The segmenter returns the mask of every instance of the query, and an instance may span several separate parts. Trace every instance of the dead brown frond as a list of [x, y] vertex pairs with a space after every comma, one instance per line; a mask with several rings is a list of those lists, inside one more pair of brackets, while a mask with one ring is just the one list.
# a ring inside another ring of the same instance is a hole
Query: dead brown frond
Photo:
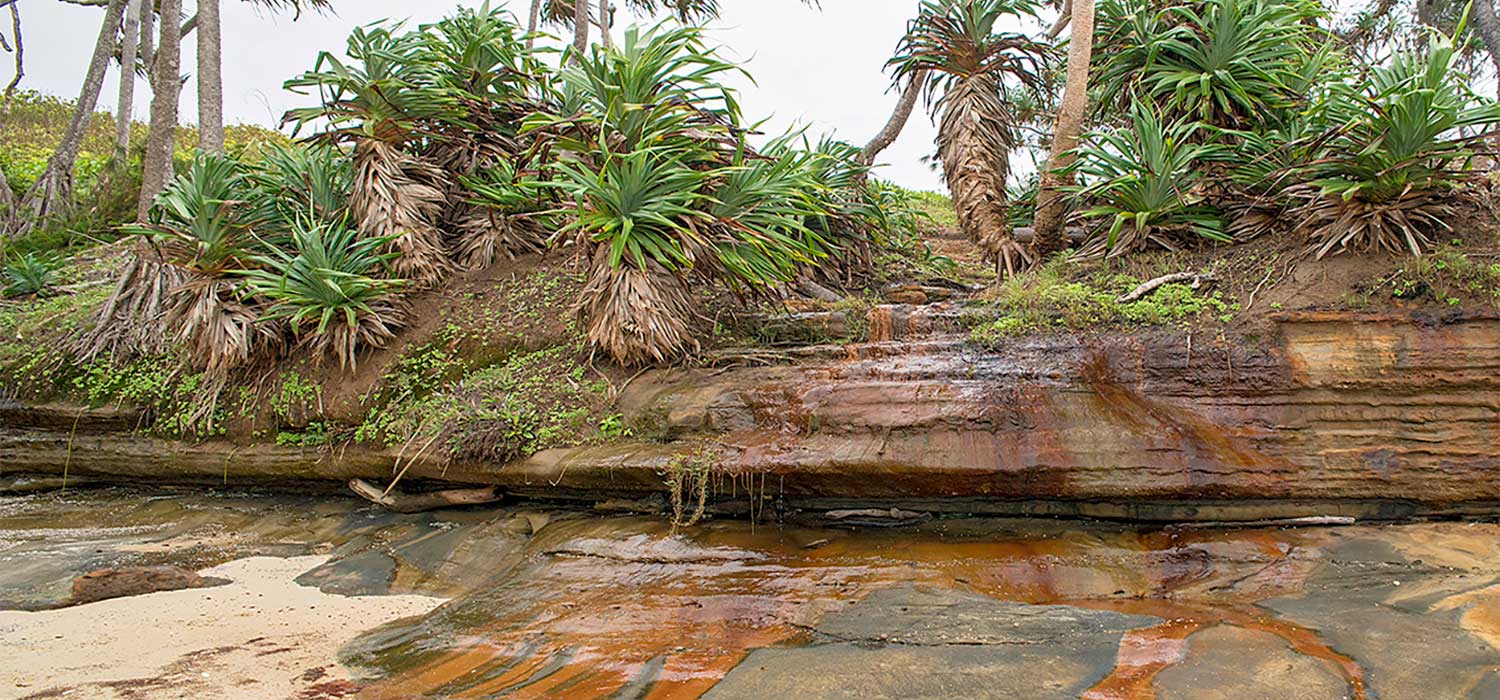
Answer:
[[1296, 209], [1297, 229], [1306, 235], [1317, 258], [1352, 250], [1356, 252], [1383, 251], [1391, 254], [1420, 256], [1433, 246], [1431, 234], [1450, 229], [1444, 221], [1454, 214], [1453, 195], [1445, 195], [1430, 191], [1411, 190], [1391, 201], [1375, 202], [1309, 193], [1306, 203]]
[[184, 271], [189, 280], [171, 291], [171, 302], [164, 316], [164, 323], [189, 352], [193, 365], [203, 369], [214, 377], [224, 377], [232, 370], [251, 364], [253, 360], [275, 356], [282, 346], [280, 324], [258, 322], [262, 312], [237, 297], [234, 283], [225, 278]]
[[544, 234], [531, 217], [506, 213], [498, 209], [476, 205], [465, 205], [466, 214], [455, 226], [456, 235], [452, 243], [455, 258], [462, 267], [472, 270], [483, 269], [503, 257], [508, 260], [513, 260], [520, 254], [542, 251], [545, 241]]
[[601, 247], [594, 256], [591, 273], [575, 310], [585, 325], [587, 341], [625, 365], [668, 361], [700, 347], [688, 329], [688, 321], [692, 316], [691, 295], [683, 279], [647, 258], [647, 270], [643, 271], [626, 262], [618, 267], [610, 266], [607, 248]]
[[398, 299], [371, 302], [368, 309], [355, 311], [352, 321], [342, 314], [332, 320], [323, 332], [316, 332], [309, 323], [295, 329], [294, 333], [300, 340], [300, 345], [316, 356], [322, 358], [330, 356], [337, 358], [341, 370], [351, 372], [357, 369], [356, 353], [363, 349], [379, 349], [387, 347], [396, 337], [396, 333], [407, 323], [410, 314], [408, 304]]
[[442, 169], [409, 154], [400, 147], [374, 139], [363, 139], [357, 145], [355, 151], [355, 179], [350, 198], [351, 207], [363, 233], [375, 236], [396, 236], [390, 244], [390, 249], [401, 254], [391, 263], [395, 275], [418, 286], [429, 286], [441, 280], [452, 268], [443, 247], [442, 233], [436, 226], [446, 201], [447, 176]]

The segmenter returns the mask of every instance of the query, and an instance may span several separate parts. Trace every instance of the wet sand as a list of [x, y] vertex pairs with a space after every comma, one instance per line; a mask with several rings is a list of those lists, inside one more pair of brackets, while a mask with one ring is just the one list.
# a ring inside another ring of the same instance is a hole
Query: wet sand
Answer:
[[237, 560], [202, 571], [203, 575], [227, 578], [232, 583], [220, 587], [155, 593], [39, 612], [0, 611], [0, 644], [6, 660], [0, 666], [0, 698], [34, 698], [252, 700], [295, 698], [306, 700], [341, 697], [353, 691], [349, 670], [337, 661], [338, 649], [362, 633], [395, 619], [427, 613], [444, 601], [440, 598], [410, 595], [352, 597], [330, 594], [293, 582], [296, 577], [328, 561], [323, 555], [287, 558], [255, 557]]

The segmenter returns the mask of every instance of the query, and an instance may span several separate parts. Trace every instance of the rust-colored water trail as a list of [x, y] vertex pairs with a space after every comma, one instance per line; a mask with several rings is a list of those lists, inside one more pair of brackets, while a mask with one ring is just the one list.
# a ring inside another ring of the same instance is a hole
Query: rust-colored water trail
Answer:
[[[375, 700], [414, 698], [607, 698], [626, 688], [644, 689], [643, 697], [674, 700], [700, 697], [756, 649], [797, 642], [823, 617], [886, 587], [915, 585], [971, 591], [1002, 600], [1150, 615], [1163, 622], [1125, 633], [1114, 668], [1084, 695], [1083, 700], [1151, 700], [1158, 673], [1185, 658], [1191, 633], [1221, 624], [1274, 633], [1296, 652], [1322, 661], [1346, 679], [1357, 698], [1364, 698], [1364, 674], [1358, 663], [1326, 646], [1315, 631], [1276, 619], [1254, 602], [1296, 593], [1318, 564], [1299, 535], [1278, 531], [1025, 530], [982, 536], [947, 536], [941, 532], [851, 533], [718, 523], [674, 536], [662, 525], [627, 519], [612, 523], [560, 524], [528, 568], [503, 588], [463, 601], [456, 620], [483, 621], [478, 628], [455, 628], [436, 620], [433, 634], [456, 631], [446, 653], [364, 690], [360, 697]], [[412, 653], [396, 648], [393, 659]]]

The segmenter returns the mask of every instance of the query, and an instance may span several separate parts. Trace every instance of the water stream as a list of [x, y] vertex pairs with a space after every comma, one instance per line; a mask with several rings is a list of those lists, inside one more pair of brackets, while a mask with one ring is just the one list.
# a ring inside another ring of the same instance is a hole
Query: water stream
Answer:
[[[0, 498], [0, 608], [39, 610], [65, 601], [74, 576], [103, 567], [170, 564], [199, 569], [249, 557], [321, 555], [295, 582], [339, 597], [416, 594], [447, 599], [440, 607], [366, 629], [334, 650], [353, 678], [337, 693], [301, 697], [420, 698], [1085, 698], [1089, 700], [1301, 698], [1494, 700], [1500, 697], [1500, 525], [1450, 522], [1325, 528], [1143, 528], [1090, 522], [954, 518], [897, 530], [837, 530], [719, 521], [677, 532], [657, 517], [603, 516], [584, 510], [506, 508], [395, 516], [344, 498], [234, 492], [98, 489]], [[0, 697], [71, 697], [28, 676]]]

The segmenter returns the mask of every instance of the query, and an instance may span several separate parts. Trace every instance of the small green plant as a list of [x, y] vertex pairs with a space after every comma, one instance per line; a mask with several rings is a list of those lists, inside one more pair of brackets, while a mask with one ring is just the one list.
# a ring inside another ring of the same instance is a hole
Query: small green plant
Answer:
[[313, 422], [308, 424], [304, 430], [295, 432], [287, 431], [278, 432], [276, 439], [277, 446], [284, 447], [320, 447], [328, 445], [331, 441], [328, 426], [322, 422]]
[[27, 252], [6, 265], [4, 271], [6, 285], [3, 292], [8, 297], [38, 296], [49, 292], [55, 280], [56, 262], [32, 252]]
[[633, 436], [630, 428], [626, 426], [623, 417], [618, 413], [607, 416], [599, 421], [598, 426], [600, 434], [604, 437], [610, 439]]
[[323, 387], [294, 371], [282, 372], [277, 390], [269, 397], [269, 409], [279, 425], [300, 425], [313, 410], [321, 405]]

